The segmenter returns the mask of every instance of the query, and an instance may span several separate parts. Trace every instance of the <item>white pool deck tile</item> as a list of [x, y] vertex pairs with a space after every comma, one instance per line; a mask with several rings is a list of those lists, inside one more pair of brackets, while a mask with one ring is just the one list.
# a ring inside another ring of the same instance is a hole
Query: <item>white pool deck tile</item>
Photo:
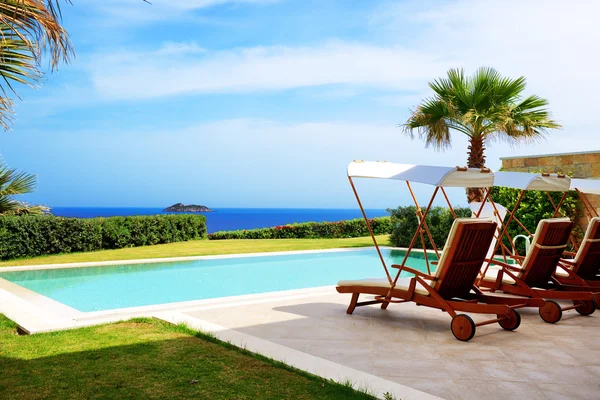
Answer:
[[515, 332], [504, 331], [497, 324], [478, 328], [476, 336], [468, 343], [458, 342], [452, 335], [449, 328], [451, 318], [445, 313], [409, 303], [390, 306], [386, 311], [376, 306], [358, 307], [352, 316], [344, 314], [350, 296], [332, 293], [301, 299], [276, 301], [217, 309], [208, 309], [184, 312], [187, 316], [209, 322], [358, 370], [447, 399], [505, 399], [510, 397], [528, 399], [563, 399], [571, 398], [600, 399], [600, 353], [597, 349], [600, 344], [600, 316], [581, 317], [574, 311], [565, 312], [562, 321], [555, 325], [546, 324], [539, 317], [536, 310], [521, 310], [523, 323]]

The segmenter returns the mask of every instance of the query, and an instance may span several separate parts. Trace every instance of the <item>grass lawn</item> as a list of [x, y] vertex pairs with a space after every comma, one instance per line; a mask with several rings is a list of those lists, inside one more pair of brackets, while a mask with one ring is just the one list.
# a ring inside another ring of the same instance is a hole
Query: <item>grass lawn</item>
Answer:
[[57, 398], [64, 399], [101, 398], [106, 399], [129, 398], [263, 399], [373, 399], [348, 387], [321, 379], [234, 347], [180, 326], [174, 326], [155, 320], [144, 319], [73, 330], [27, 336], [16, 336], [16, 325], [0, 314], [0, 391], [2, 399], [36, 399]]
[[[174, 257], [263, 252], [319, 249], [346, 248], [372, 246], [373, 242], [370, 237], [360, 237], [358, 238], [330, 239], [269, 239], [203, 240], [173, 243], [168, 244], [91, 252], [46, 256], [0, 262], [0, 266], [12, 266], [102, 261]], [[389, 245], [389, 235], [376, 236], [378, 243], [382, 245]]]

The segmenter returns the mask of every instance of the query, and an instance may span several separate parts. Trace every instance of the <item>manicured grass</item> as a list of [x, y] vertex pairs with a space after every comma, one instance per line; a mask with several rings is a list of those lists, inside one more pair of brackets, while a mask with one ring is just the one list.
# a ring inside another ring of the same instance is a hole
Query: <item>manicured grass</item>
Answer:
[[[0, 262], [0, 266], [11, 266], [49, 264], [121, 260], [208, 255], [284, 251], [318, 249], [346, 248], [372, 246], [373, 242], [370, 237], [361, 237], [357, 238], [333, 239], [270, 239], [216, 240], [212, 241], [204, 240], [182, 242], [160, 245], [139, 247], [83, 253], [76, 253], [60, 255], [46, 256]], [[389, 239], [387, 235], [377, 236], [378, 243], [382, 245], [389, 245]]]
[[162, 398], [229, 399], [370, 399], [374, 397], [293, 369], [285, 365], [250, 353], [180, 326], [174, 326], [155, 320], [139, 319], [121, 323], [29, 336], [16, 336], [16, 325], [0, 314], [0, 391], [2, 399], [44, 399], [48, 398], [71, 399]]

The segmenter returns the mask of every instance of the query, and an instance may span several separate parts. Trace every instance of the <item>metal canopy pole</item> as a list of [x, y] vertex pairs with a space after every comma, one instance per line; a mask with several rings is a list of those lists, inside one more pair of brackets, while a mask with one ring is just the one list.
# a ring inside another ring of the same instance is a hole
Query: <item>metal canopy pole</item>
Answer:
[[362, 214], [368, 229], [371, 237], [373, 241], [382, 264], [389, 282], [392, 283], [392, 279], [385, 262], [374, 234], [371, 226], [367, 217], [360, 199], [352, 179], [349, 175], [348, 177], [349, 181], [356, 198]]
[[[406, 254], [405, 255], [401, 264], [403, 266], [404, 266], [413, 247], [419, 234], [420, 229], [421, 230], [424, 223], [435, 198], [440, 187], [436, 186], [432, 196], [423, 216], [414, 234]], [[397, 281], [399, 278], [402, 269], [398, 269], [398, 271], [393, 282], [393, 286], [395, 286]]]
[[[513, 209], [509, 215], [509, 217], [506, 223], [507, 224], [504, 224], [502, 232], [498, 241], [493, 252], [495, 255], [502, 241], [503, 236], [504, 237], [505, 233], [508, 233], [508, 227], [514, 216], [524, 196], [526, 190], [522, 190], [516, 203]], [[483, 273], [483, 277], [486, 274], [492, 261], [493, 260], [489, 260], [487, 264]]]

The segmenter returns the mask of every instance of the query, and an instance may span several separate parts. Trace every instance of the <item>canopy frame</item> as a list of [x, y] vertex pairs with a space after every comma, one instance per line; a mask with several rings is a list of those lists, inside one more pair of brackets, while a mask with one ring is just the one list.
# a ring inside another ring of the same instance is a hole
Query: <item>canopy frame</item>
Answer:
[[[426, 234], [433, 248], [433, 250], [439, 260], [440, 256], [439, 251], [432, 236], [428, 225], [426, 219], [439, 192], [442, 192], [445, 200], [449, 207], [454, 218], [457, 218], [456, 214], [446, 193], [443, 185], [434, 185], [434, 190], [428, 202], [424, 212], [421, 207], [413, 190], [409, 180], [404, 180], [406, 184], [416, 209], [415, 213], [419, 222], [405, 255], [400, 265], [404, 267], [413, 248], [415, 248], [416, 240], [420, 239], [423, 250], [427, 268], [428, 274], [431, 274], [430, 262], [425, 237]], [[384, 270], [390, 286], [388, 293], [384, 296], [377, 296], [374, 302], [380, 302], [385, 310], [390, 303], [404, 302], [392, 300], [391, 294], [396, 286], [403, 268], [399, 268], [394, 277], [390, 273], [372, 228], [353, 180], [352, 176], [348, 173], [348, 179], [362, 214]], [[491, 190], [485, 190], [486, 194], [481, 206], [477, 213], [474, 213], [475, 217], [479, 217], [489, 196]], [[454, 171], [467, 172], [467, 168], [457, 166]], [[491, 170], [487, 168], [481, 168], [478, 173], [491, 173]], [[357, 177], [367, 177], [365, 176], [354, 176]]]
[[[509, 226], [513, 221], [521, 227], [529, 237], [533, 238], [533, 235], [517, 217], [516, 213], [520, 206], [526, 191], [530, 190], [543, 191], [548, 198], [554, 210], [552, 219], [560, 215], [560, 209], [563, 204], [570, 189], [564, 190], [559, 202], [556, 204], [549, 193], [558, 191], [548, 187], [545, 191], [538, 188], [530, 188], [526, 187], [521, 189], [517, 200], [506, 221], [502, 223], [501, 233], [492, 254], [497, 254], [498, 250], [501, 249], [504, 260], [506, 263], [508, 258], [511, 258], [520, 265], [522, 265], [521, 255], [519, 254], [513, 239], [508, 231]], [[578, 244], [572, 232], [570, 238], [571, 243], [576, 250], [578, 248]], [[490, 259], [483, 270], [481, 276], [484, 277], [493, 261]], [[567, 176], [563, 174], [555, 174], [556, 179], [567, 179]], [[506, 236], [511, 246], [511, 250], [507, 248], [503, 241]], [[541, 177], [548, 177], [552, 174], [542, 172]], [[490, 196], [489, 200], [495, 208], [494, 199]]]

